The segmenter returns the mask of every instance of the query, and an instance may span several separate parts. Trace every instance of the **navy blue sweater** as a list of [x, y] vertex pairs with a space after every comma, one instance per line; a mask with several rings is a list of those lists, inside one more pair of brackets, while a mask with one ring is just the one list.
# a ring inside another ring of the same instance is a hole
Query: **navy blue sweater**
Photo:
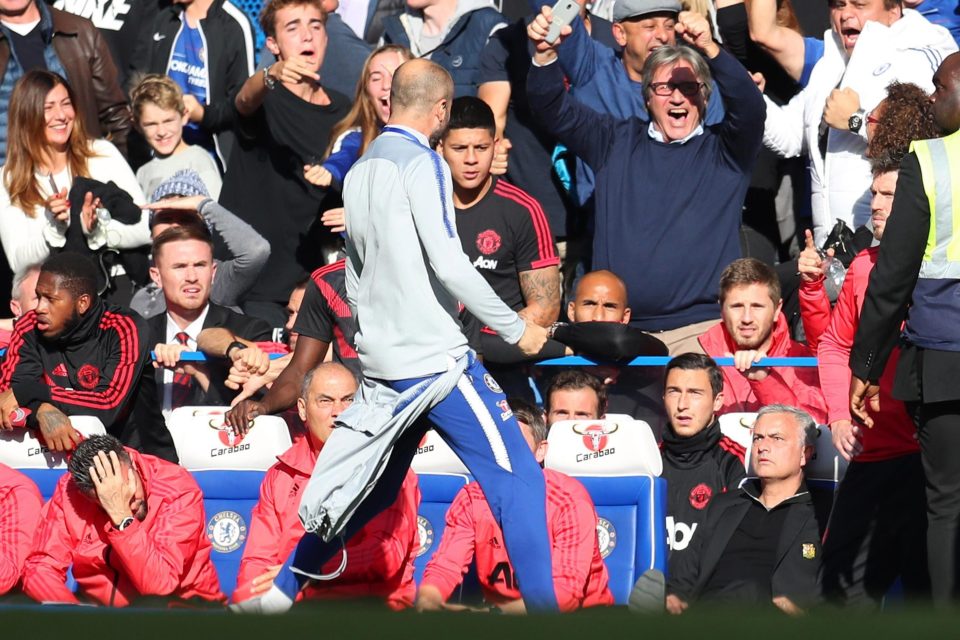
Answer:
[[528, 101], [534, 114], [548, 131], [590, 165], [596, 174], [596, 214], [592, 268], [611, 270], [626, 281], [633, 324], [647, 331], [667, 330], [719, 317], [717, 295], [720, 273], [731, 261], [740, 257], [739, 232], [742, 205], [762, 138], [765, 116], [765, 102], [745, 69], [724, 50], [708, 62], [727, 111], [723, 121], [681, 145], [656, 142], [648, 136], [648, 121], [633, 118], [624, 120], [596, 113], [565, 93], [560, 65], [533, 66], [528, 76]]

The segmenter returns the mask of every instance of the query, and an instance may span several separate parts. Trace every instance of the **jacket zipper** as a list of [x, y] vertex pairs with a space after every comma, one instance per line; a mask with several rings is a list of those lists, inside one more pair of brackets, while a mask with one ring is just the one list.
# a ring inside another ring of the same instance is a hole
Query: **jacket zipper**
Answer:
[[110, 609], [115, 607], [115, 598], [120, 577], [119, 570], [112, 567], [110, 560], [112, 553], [112, 547], [107, 546], [104, 555], [105, 561], [108, 567], [113, 570], [113, 581], [109, 604]]

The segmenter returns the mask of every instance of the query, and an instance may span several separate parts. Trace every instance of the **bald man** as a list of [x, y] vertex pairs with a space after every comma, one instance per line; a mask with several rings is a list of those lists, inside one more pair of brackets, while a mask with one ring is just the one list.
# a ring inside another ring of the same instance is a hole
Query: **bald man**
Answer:
[[[555, 327], [552, 337], [580, 354], [603, 361], [625, 363], [638, 356], [667, 356], [667, 347], [656, 338], [628, 325], [631, 317], [626, 283], [613, 272], [606, 270], [598, 270], [586, 274], [578, 281], [573, 299], [568, 303], [567, 316], [572, 324]], [[601, 379], [607, 385], [609, 413], [627, 414], [647, 422], [658, 436], [667, 420], [660, 397], [662, 391], [660, 370], [647, 367], [631, 367], [604, 364], [586, 369]]]
[[[302, 491], [315, 467], [318, 455], [333, 432], [336, 418], [352, 403], [357, 387], [356, 379], [351, 371], [339, 363], [330, 362], [319, 365], [303, 377], [297, 402], [299, 416], [306, 426], [307, 433], [278, 458], [278, 462], [267, 471], [261, 486], [259, 501], [251, 513], [249, 533], [232, 599], [238, 602], [269, 589], [276, 571], [303, 535], [304, 531], [297, 514]], [[413, 564], [419, 544], [417, 528], [417, 513], [420, 497], [416, 475], [409, 470], [395, 502], [368, 523], [345, 547], [350, 563], [336, 579], [312, 584], [303, 592], [303, 599], [319, 599], [372, 597], [385, 600], [390, 609], [398, 610], [411, 606], [417, 593], [413, 578]], [[333, 558], [326, 570], [335, 569], [341, 559]]]
[[403, 63], [394, 74], [391, 96], [392, 113], [387, 125], [346, 177], [343, 191], [347, 230], [347, 295], [357, 323], [356, 345], [364, 380], [350, 408], [341, 414], [317, 461], [316, 469], [303, 494], [299, 515], [307, 532], [275, 578], [272, 588], [260, 598], [246, 601], [243, 610], [275, 612], [288, 608], [309, 579], [328, 579], [330, 575], [318, 575], [333, 556], [351, 561], [339, 552], [355, 532], [394, 501], [422, 436], [432, 427], [443, 437], [476, 478], [503, 533], [506, 550], [515, 570], [526, 610], [558, 611], [547, 530], [545, 479], [500, 388], [469, 348], [457, 320], [460, 301], [477, 319], [526, 352], [536, 354], [546, 342], [546, 329], [527, 322], [500, 300], [463, 253], [454, 220], [453, 186], [449, 168], [432, 149], [434, 139], [446, 128], [454, 82], [443, 68], [423, 58]]
[[624, 281], [609, 270], [600, 270], [584, 274], [576, 288], [574, 299], [568, 303], [567, 315], [571, 322], [587, 322], [596, 321], [628, 324], [632, 312], [628, 305], [627, 289]]

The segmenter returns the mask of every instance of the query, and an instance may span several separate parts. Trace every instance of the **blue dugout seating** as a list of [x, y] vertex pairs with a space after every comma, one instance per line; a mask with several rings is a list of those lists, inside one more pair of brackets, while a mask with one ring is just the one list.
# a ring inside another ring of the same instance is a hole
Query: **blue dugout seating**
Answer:
[[[611, 416], [599, 421], [557, 423], [551, 430], [546, 466], [576, 477], [592, 496], [598, 513], [598, 536], [616, 603], [625, 604], [635, 580], [651, 567], [666, 572], [666, 482], [658, 476], [663, 468], [650, 426], [627, 416]], [[224, 593], [232, 594], [249, 526], [251, 510], [257, 501], [264, 472], [290, 444], [289, 433], [282, 419], [271, 415], [258, 418], [259, 426], [242, 439], [235, 439], [222, 426], [223, 407], [185, 407], [173, 412], [167, 420], [183, 465], [192, 472], [205, 496], [206, 530], [214, 549], [213, 558]], [[427, 562], [437, 548], [445, 526], [445, 513], [457, 492], [472, 479], [467, 470], [436, 434], [428, 434], [412, 464], [419, 477], [422, 498], [419, 514], [421, 549], [416, 561], [415, 577], [419, 581]], [[33, 478], [45, 498], [49, 498], [65, 468], [63, 457], [47, 451], [24, 429], [0, 433], [0, 460]], [[818, 438], [817, 453], [807, 471], [812, 483], [836, 487], [846, 467], [827, 434]], [[767, 359], [759, 364], [775, 366], [815, 366], [814, 358]], [[587, 365], [593, 362], [573, 356], [544, 363], [554, 365]], [[742, 442], [749, 433], [737, 415], [736, 430], [724, 432]], [[668, 358], [638, 358], [634, 366], [663, 366]], [[86, 436], [104, 429], [77, 425]]]

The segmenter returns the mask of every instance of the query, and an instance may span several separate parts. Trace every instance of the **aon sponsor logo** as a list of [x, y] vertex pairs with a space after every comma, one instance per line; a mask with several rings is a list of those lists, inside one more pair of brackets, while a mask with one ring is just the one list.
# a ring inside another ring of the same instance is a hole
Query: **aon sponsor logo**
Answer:
[[666, 524], [668, 540], [668, 546], [671, 551], [680, 551], [684, 550], [689, 546], [698, 524], [696, 523], [689, 525], [685, 523], [676, 521], [671, 515], [666, 518]]
[[480, 269], [496, 269], [498, 264], [498, 260], [494, 259], [489, 259], [479, 256], [473, 263], [473, 267]]

